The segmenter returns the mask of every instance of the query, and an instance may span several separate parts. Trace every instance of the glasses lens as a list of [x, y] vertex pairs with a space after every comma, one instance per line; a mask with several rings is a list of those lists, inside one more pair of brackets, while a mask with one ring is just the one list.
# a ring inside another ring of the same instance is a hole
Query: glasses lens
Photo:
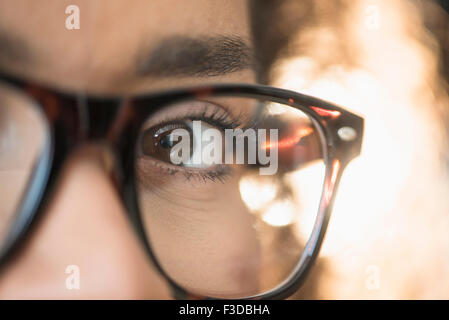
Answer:
[[291, 276], [298, 264], [306, 243], [310, 236], [318, 210], [325, 176], [325, 168], [321, 135], [311, 119], [304, 113], [287, 105], [241, 97], [211, 97], [205, 100], [179, 102], [161, 109], [147, 119], [141, 130], [136, 149], [135, 168], [141, 217], [149, 242], [160, 265], [168, 276], [191, 293], [218, 298], [241, 298], [264, 293], [277, 287]]
[[[13, 226], [21, 218], [19, 204], [22, 206], [29, 205], [31, 188], [32, 177], [34, 176], [38, 167], [38, 161], [44, 150], [48, 131], [46, 122], [41, 112], [33, 102], [23, 93], [0, 81], [0, 192], [1, 196], [0, 209], [0, 251], [1, 251]], [[35, 197], [39, 192], [34, 192]]]

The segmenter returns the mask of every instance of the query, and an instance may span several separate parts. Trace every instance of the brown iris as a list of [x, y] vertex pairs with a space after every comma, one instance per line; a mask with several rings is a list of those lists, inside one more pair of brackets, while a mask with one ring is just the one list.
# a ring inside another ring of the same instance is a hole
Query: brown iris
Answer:
[[[183, 129], [190, 133], [190, 143], [193, 144], [192, 130], [189, 126], [182, 122], [174, 122], [172, 123], [167, 123], [155, 126], [145, 130], [142, 135], [140, 141], [140, 146], [141, 150], [144, 155], [152, 157], [165, 162], [171, 163], [170, 158], [170, 154], [171, 150], [175, 145], [181, 141], [181, 138], [174, 139], [172, 134], [175, 129]], [[190, 148], [191, 151], [193, 148]]]

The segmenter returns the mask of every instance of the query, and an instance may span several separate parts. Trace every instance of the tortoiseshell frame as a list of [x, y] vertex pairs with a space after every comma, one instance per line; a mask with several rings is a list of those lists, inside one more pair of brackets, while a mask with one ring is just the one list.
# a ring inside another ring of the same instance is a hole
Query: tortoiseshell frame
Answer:
[[[326, 231], [337, 186], [346, 165], [354, 158], [360, 154], [364, 123], [362, 118], [331, 103], [309, 96], [286, 90], [262, 85], [232, 84], [223, 84], [128, 97], [94, 97], [76, 93], [65, 92], [9, 76], [0, 74], [0, 80], [32, 98], [45, 115], [50, 131], [50, 140], [47, 145], [48, 149], [48, 159], [40, 159], [29, 185], [27, 194], [23, 197], [15, 223], [6, 239], [6, 243], [0, 252], [0, 265], [4, 264], [19, 248], [26, 238], [29, 230], [48, 202], [63, 163], [73, 149], [80, 143], [95, 140], [104, 142], [116, 152], [116, 168], [111, 178], [152, 261], [158, 270], [172, 287], [174, 297], [182, 299], [208, 299], [189, 293], [177, 284], [166, 274], [153, 253], [141, 220], [135, 184], [134, 157], [137, 138], [142, 125], [150, 115], [165, 105], [182, 100], [204, 98], [211, 96], [231, 96], [248, 97], [281, 103], [303, 111], [311, 118], [320, 132], [323, 146], [323, 156], [326, 167], [325, 181], [318, 213], [312, 234], [294, 271], [289, 278], [273, 290], [246, 299], [283, 299], [294, 293], [303, 283], [317, 256]], [[353, 128], [357, 134], [354, 140], [345, 141], [340, 138], [337, 131], [346, 126]], [[30, 200], [30, 193], [35, 198]]]

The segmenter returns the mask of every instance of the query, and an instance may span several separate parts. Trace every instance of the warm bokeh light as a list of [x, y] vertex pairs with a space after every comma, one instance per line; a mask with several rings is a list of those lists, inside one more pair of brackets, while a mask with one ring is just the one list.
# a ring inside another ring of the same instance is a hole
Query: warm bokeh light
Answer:
[[307, 201], [298, 201], [298, 205], [299, 205], [303, 214], [300, 218], [299, 216], [300, 222], [298, 225], [298, 232], [303, 239], [307, 239], [311, 234], [319, 207], [321, 195], [317, 190], [322, 190], [324, 181], [324, 176], [325, 170], [323, 162], [319, 162], [300, 170], [298, 170], [288, 175], [286, 179], [289, 183], [293, 184], [297, 187], [295, 190], [296, 194], [295, 195], [297, 199], [307, 199]]
[[[438, 74], [438, 57], [435, 43], [424, 28], [419, 9], [412, 2], [383, 0], [361, 1], [346, 0], [340, 30], [337, 32], [320, 22], [298, 32], [298, 46], [302, 52], [280, 64], [277, 85], [337, 103], [362, 115], [367, 120], [362, 155], [348, 166], [341, 183], [332, 217], [321, 255], [329, 261], [331, 270], [320, 287], [319, 296], [325, 298], [449, 298], [449, 281], [447, 277], [449, 262], [449, 219], [448, 213], [449, 203], [447, 177], [440, 151], [446, 146], [442, 120], [438, 116], [438, 109], [447, 106], [448, 100], [442, 89], [444, 82]], [[342, 41], [352, 50], [346, 53], [347, 61], [338, 62], [325, 54], [336, 54]], [[304, 183], [304, 177], [297, 177], [299, 183]], [[374, 279], [375, 286], [368, 285]], [[315, 39], [308, 42], [303, 39]]]
[[264, 212], [262, 218], [265, 222], [272, 226], [285, 226], [290, 224], [293, 222], [295, 215], [295, 208], [290, 201], [276, 201], [269, 206]]
[[253, 213], [264, 208], [275, 198], [277, 191], [277, 186], [269, 180], [266, 184], [253, 176], [248, 176], [242, 178], [239, 183], [240, 192], [242, 199], [252, 213]]

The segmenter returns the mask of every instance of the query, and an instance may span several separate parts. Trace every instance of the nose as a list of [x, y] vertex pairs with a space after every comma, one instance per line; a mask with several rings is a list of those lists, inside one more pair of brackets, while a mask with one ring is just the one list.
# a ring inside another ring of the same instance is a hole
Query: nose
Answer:
[[34, 227], [21, 250], [0, 272], [0, 298], [70, 299], [74, 298], [91, 299], [166, 299], [170, 297], [168, 287], [155, 270], [135, 235], [115, 189], [109, 180], [103, 161], [104, 149], [93, 145], [81, 148], [72, 154], [65, 164], [50, 203]]

